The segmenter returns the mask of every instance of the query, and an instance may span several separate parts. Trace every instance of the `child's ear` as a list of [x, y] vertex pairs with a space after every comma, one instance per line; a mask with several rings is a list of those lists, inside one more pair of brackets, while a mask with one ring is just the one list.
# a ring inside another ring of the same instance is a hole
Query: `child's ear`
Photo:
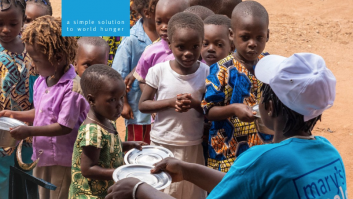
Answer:
[[148, 9], [146, 7], [144, 10], [143, 8], [143, 13], [146, 18], [150, 18], [150, 13]]
[[62, 62], [63, 61], [63, 57], [64, 57], [62, 53], [56, 53], [54, 56], [55, 61], [58, 63]]
[[269, 100], [267, 106], [268, 104], [266, 111], [268, 111], [269, 116], [272, 117], [273, 116], [273, 112], [274, 108], [273, 110], [274, 105], [272, 100]]
[[269, 37], [270, 31], [268, 28], [267, 34], [267, 38], [266, 42], [270, 41], [269, 40]]
[[92, 94], [88, 94], [87, 96], [87, 100], [90, 106], [93, 107], [95, 106], [95, 98]]
[[233, 30], [232, 29], [232, 28], [227, 29], [229, 30], [229, 39], [234, 42], [233, 40], [234, 34]]
[[76, 57], [73, 63], [76, 73], [78, 69]]

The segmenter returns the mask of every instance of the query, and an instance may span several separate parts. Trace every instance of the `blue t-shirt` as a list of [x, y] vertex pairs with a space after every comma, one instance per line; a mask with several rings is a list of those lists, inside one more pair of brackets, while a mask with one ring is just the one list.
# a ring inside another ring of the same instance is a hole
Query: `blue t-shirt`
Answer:
[[[130, 30], [130, 36], [124, 38], [118, 48], [113, 62], [112, 67], [114, 69], [121, 74], [121, 76], [125, 79], [128, 74], [136, 67], [139, 60], [144, 50], [148, 45], [153, 43], [145, 32], [143, 28], [143, 20], [141, 17], [136, 23]], [[138, 108], [138, 104], [142, 93], [140, 89], [138, 80], [135, 80], [132, 85], [131, 91], [127, 93], [127, 97], [128, 103], [131, 107], [134, 117], [134, 119], [125, 120], [126, 126], [132, 124], [142, 125], [146, 125], [151, 124], [151, 115], [149, 114], [141, 113]]]
[[347, 199], [346, 177], [343, 162], [338, 152], [330, 142], [323, 137], [315, 136], [316, 140], [311, 140], [295, 138], [290, 138], [279, 143], [255, 146], [240, 155], [236, 160], [230, 170], [216, 187], [212, 191], [208, 198], [211, 199], [229, 199], [233, 198], [242, 199], [255, 199], [259, 198], [284, 199], [312, 198], [337, 199]]

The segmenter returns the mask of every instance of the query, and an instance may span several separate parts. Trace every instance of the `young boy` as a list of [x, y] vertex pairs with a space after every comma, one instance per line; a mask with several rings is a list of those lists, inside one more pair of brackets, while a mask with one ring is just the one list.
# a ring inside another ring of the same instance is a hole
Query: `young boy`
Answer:
[[213, 121], [209, 136], [209, 153], [208, 166], [220, 171], [227, 172], [237, 157], [243, 151], [252, 146], [262, 144], [266, 141], [267, 137], [258, 132], [255, 128], [254, 123], [254, 116], [249, 106], [257, 104], [260, 97], [260, 90], [262, 83], [255, 78], [254, 73], [254, 68], [259, 59], [267, 55], [262, 53], [269, 38], [269, 20], [267, 11], [262, 5], [254, 1], [247, 1], [241, 3], [234, 9], [231, 21], [233, 32], [233, 39], [237, 52], [212, 65], [210, 69], [210, 74], [206, 80], [206, 93], [202, 105], [205, 114], [208, 120]]
[[186, 9], [184, 12], [188, 12], [194, 14], [198, 16], [203, 20], [204, 20], [208, 17], [215, 14], [213, 11], [203, 6], [202, 6], [196, 5], [198, 6], [192, 6]]
[[233, 11], [236, 6], [241, 2], [243, 1], [241, 0], [222, 0], [221, 7], [218, 13], [218, 14], [225, 15], [230, 18], [231, 18], [232, 14]]
[[[171, 150], [175, 157], [184, 161], [200, 164], [204, 165], [204, 160], [202, 147], [203, 123], [204, 118], [200, 104], [205, 90], [205, 80], [209, 72], [209, 66], [198, 61], [200, 53], [204, 32], [202, 20], [197, 16], [190, 13], [183, 12], [175, 15], [171, 18], [168, 24], [168, 38], [175, 60], [167, 61], [156, 65], [150, 69], [146, 78], [146, 85], [140, 100], [139, 107], [140, 111], [146, 113], [157, 113], [155, 122], [151, 131], [151, 145], [162, 146]], [[184, 199], [205, 198], [206, 192], [188, 182], [184, 182], [174, 183], [163, 191], [179, 199]], [[154, 96], [157, 96], [154, 102]]]
[[[156, 31], [155, 22], [155, 11], [150, 7], [151, 1], [149, 0], [134, 0], [133, 8], [143, 17], [130, 29], [130, 36], [125, 38], [119, 47], [116, 53], [116, 57], [112, 67], [121, 74], [124, 79], [133, 71], [146, 47], [152, 43], [152, 41], [157, 40], [159, 36]], [[143, 114], [138, 109], [138, 103], [142, 92], [139, 87], [139, 83], [136, 79], [132, 85], [129, 92], [124, 97], [124, 107], [121, 115], [125, 118], [126, 132], [125, 141], [145, 141], [146, 143], [150, 143], [150, 139], [149, 137], [151, 126], [150, 114]]]
[[218, 14], [219, 11], [221, 7], [221, 3], [220, 0], [189, 0], [190, 6], [197, 6], [195, 5], [203, 6], [210, 9], [211, 10], [215, 13]]
[[222, 59], [227, 57], [232, 51], [232, 42], [230, 38], [234, 35], [231, 29], [231, 20], [227, 17], [223, 15], [213, 15], [208, 17], [204, 21], [205, 35], [201, 52], [201, 55], [206, 64], [210, 66], [215, 63], [216, 63]]
[[84, 71], [90, 66], [96, 64], [107, 64], [108, 62], [109, 51], [109, 47], [107, 43], [103, 38], [99, 37], [82, 37], [77, 40], [78, 46], [76, 56], [74, 64], [75, 68], [77, 74], [81, 77]]
[[169, 55], [173, 53], [172, 52], [169, 47], [167, 31], [169, 19], [174, 15], [179, 12], [183, 12], [188, 6], [187, 2], [183, 1], [167, 0], [161, 0], [157, 3], [156, 7], [155, 20], [157, 33], [158, 33], [161, 39], [160, 41], [146, 48], [139, 61], [138, 62], [134, 76], [139, 82], [144, 83], [149, 69], [156, 64], [167, 60], [164, 59]]

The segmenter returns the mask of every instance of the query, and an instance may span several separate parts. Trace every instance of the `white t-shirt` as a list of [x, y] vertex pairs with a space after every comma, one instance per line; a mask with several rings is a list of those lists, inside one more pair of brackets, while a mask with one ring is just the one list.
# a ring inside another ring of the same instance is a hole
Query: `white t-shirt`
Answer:
[[[176, 112], [174, 108], [170, 108], [165, 110], [158, 112], [156, 116], [155, 122], [150, 132], [152, 141], [158, 143], [179, 146], [187, 146], [196, 145], [202, 143], [203, 128], [204, 122], [204, 115], [194, 109], [190, 109], [188, 112], [182, 113]], [[181, 75], [172, 70], [169, 61], [167, 61], [156, 65], [149, 69], [146, 79], [146, 83], [157, 90], [156, 97], [156, 101], [160, 100], [174, 98], [179, 94], [190, 93], [193, 98], [201, 101], [205, 92], [205, 80], [209, 73], [209, 66], [200, 62], [200, 65], [198, 69], [195, 73], [187, 75]]]

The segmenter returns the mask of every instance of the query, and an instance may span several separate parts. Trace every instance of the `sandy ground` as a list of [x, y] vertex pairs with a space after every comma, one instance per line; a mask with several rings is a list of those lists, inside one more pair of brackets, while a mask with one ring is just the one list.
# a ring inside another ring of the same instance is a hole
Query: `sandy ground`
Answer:
[[[258, 0], [268, 10], [270, 17], [270, 39], [265, 50], [272, 54], [277, 54], [285, 56], [289, 56], [294, 53], [301, 52], [309, 52], [321, 55], [326, 61], [327, 66], [331, 69], [337, 79], [336, 96], [334, 107], [324, 113], [322, 122], [317, 125], [314, 131], [315, 135], [323, 136], [330, 140], [338, 150], [342, 156], [345, 165], [348, 187], [348, 192], [353, 191], [353, 149], [352, 145], [353, 141], [353, 125], [350, 121], [353, 117], [352, 111], [353, 109], [353, 102], [348, 100], [353, 99], [353, 67], [349, 65], [353, 63], [353, 0]], [[61, 16], [61, 0], [52, 0], [54, 16]], [[118, 128], [123, 138], [126, 133], [123, 119], [118, 119]]]

